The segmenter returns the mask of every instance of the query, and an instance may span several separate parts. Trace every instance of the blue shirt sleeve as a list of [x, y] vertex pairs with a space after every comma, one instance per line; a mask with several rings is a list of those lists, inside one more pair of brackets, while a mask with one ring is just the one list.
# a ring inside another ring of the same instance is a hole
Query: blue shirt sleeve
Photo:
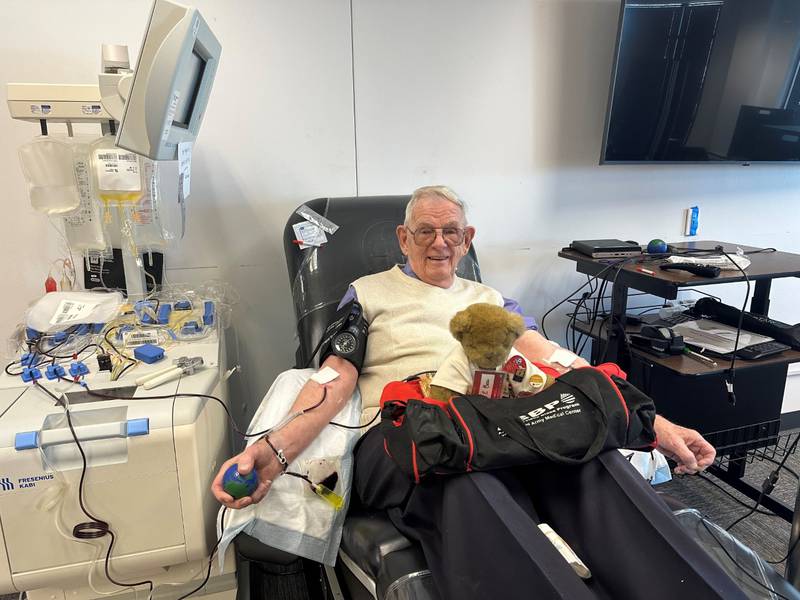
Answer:
[[504, 298], [504, 307], [507, 311], [518, 314], [523, 317], [526, 329], [536, 331], [538, 331], [538, 326], [534, 318], [524, 314], [518, 302], [512, 299]]
[[355, 289], [351, 284], [337, 307], [337, 310], [341, 309], [344, 306], [350, 302], [357, 299], [357, 294]]

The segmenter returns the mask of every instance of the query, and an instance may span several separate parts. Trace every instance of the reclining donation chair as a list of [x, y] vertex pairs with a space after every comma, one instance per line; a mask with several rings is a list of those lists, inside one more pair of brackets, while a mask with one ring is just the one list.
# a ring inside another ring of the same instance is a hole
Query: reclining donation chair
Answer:
[[[344, 528], [336, 569], [331, 569], [272, 548], [245, 534], [240, 534], [235, 541], [241, 568], [250, 573], [250, 595], [254, 598], [332, 598], [406, 600], [439, 599], [420, 547], [402, 535], [385, 514], [358, 507], [353, 497]], [[284, 246], [297, 323], [298, 344], [295, 367], [303, 368], [308, 364], [319, 340], [351, 282], [361, 276], [382, 271], [406, 261], [398, 246], [395, 229], [404, 219], [404, 210], [410, 196], [380, 196], [353, 198], [320, 198], [303, 204], [340, 228], [319, 248], [298, 249], [293, 225], [307, 219], [294, 212], [285, 226]], [[710, 533], [697, 512], [685, 509], [676, 511], [680, 521], [703, 546], [722, 564], [753, 598], [771, 597], [762, 585], [771, 586], [783, 596], [800, 599], [800, 594], [750, 551], [721, 530]], [[474, 246], [459, 265], [458, 276], [481, 281]], [[756, 585], [740, 568], [745, 568], [767, 583]], [[735, 565], [728, 558], [728, 553], [736, 559]]]

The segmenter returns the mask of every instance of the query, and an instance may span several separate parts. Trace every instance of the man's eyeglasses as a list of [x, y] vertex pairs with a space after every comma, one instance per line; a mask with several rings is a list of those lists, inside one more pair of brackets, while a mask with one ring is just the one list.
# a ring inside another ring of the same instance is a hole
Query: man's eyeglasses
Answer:
[[412, 234], [416, 245], [425, 246], [432, 244], [436, 238], [437, 231], [441, 232], [443, 238], [446, 243], [451, 246], [457, 246], [463, 243], [465, 236], [465, 231], [463, 228], [451, 227], [445, 227], [437, 228], [422, 226], [415, 231], [406, 226], [407, 231]]

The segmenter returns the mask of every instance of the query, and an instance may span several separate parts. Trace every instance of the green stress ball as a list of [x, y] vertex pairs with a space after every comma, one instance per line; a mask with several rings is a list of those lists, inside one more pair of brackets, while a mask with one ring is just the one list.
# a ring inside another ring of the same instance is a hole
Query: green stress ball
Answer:
[[254, 470], [247, 475], [243, 475], [238, 472], [238, 464], [232, 464], [225, 472], [223, 476], [223, 489], [235, 499], [239, 499], [252, 494], [258, 486], [258, 478]]

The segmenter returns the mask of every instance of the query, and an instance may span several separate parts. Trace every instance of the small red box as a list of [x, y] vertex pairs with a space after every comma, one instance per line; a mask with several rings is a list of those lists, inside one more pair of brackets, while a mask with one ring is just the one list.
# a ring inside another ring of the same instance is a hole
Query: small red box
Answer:
[[474, 373], [473, 380], [472, 395], [481, 395], [493, 399], [503, 397], [506, 388], [506, 384], [508, 373], [503, 371], [476, 369]]

